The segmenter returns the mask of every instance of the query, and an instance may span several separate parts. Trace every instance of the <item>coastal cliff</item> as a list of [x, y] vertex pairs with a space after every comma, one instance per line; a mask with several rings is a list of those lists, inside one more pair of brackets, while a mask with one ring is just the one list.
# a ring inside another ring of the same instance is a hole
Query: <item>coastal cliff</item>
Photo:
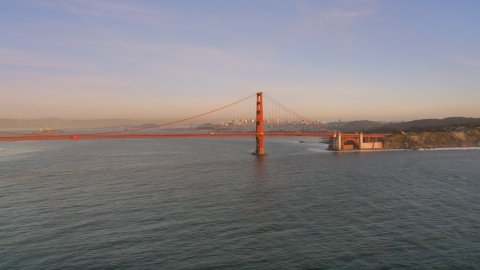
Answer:
[[438, 132], [426, 132], [415, 134], [416, 133], [398, 134], [394, 134], [384, 140], [384, 148], [391, 149], [418, 149], [458, 147], [480, 147], [480, 130], [476, 129], [469, 129], [462, 131]]

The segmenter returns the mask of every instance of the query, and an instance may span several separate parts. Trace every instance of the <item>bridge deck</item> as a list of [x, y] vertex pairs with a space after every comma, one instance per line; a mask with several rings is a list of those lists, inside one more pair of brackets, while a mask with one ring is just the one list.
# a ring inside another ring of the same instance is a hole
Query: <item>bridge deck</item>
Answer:
[[[30, 135], [8, 136], [0, 136], [0, 141], [20, 141], [43, 140], [67, 140], [90, 139], [88, 140], [97, 139], [116, 139], [161, 138], [180, 138], [203, 137], [219, 138], [220, 137], [255, 137], [257, 133], [181, 133], [159, 134], [125, 134], [107, 133], [101, 134], [46, 134], [42, 135], [34, 134]], [[265, 133], [265, 136], [272, 137], [334, 137], [334, 133]], [[382, 138], [388, 136], [388, 134], [364, 134], [363, 137]], [[358, 136], [358, 134], [342, 134], [342, 136]]]

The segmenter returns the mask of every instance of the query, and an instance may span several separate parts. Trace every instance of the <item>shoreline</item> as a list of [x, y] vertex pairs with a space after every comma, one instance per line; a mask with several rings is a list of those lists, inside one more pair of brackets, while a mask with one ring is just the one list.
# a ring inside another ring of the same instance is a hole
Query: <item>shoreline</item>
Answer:
[[[476, 147], [445, 147], [441, 148], [419, 149], [413, 149], [387, 148], [377, 149], [351, 150], [333, 151], [325, 149], [321, 149], [323, 150], [327, 150], [324, 152], [340, 153], [344, 153], [353, 152], [357, 153], [358, 152], [378, 152], [399, 151], [417, 151], [421, 152], [428, 151], [441, 151], [462, 150], [480, 150], [480, 147], [474, 146]], [[312, 149], [307, 149], [310, 150], [314, 150]], [[319, 151], [314, 151], [317, 152], [321, 152]]]

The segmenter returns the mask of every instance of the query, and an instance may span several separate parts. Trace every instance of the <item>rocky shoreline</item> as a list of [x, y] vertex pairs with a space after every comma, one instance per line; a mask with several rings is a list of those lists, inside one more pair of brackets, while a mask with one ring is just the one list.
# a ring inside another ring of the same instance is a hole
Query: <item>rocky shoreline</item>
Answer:
[[436, 132], [410, 133], [400, 134], [392, 134], [390, 137], [386, 138], [383, 145], [384, 149], [425, 149], [440, 148], [463, 147], [480, 147], [480, 129], [469, 129], [462, 131]]

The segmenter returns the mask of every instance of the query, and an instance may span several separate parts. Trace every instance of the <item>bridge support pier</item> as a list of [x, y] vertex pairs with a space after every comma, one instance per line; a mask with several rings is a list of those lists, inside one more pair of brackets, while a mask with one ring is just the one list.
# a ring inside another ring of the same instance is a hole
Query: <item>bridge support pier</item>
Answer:
[[342, 149], [342, 137], [341, 132], [338, 132], [338, 134], [336, 133], [334, 133], [332, 146], [332, 150], [335, 151], [341, 151]]
[[364, 148], [363, 143], [363, 132], [360, 132], [359, 139], [359, 146], [360, 150]]
[[258, 92], [257, 94], [256, 103], [256, 148], [255, 152], [252, 153], [252, 155], [262, 156], [266, 156], [269, 154], [265, 152], [264, 147], [264, 136], [265, 138], [264, 129], [264, 123], [263, 102], [263, 96], [262, 92]]
[[[349, 134], [341, 134], [341, 132], [334, 132], [332, 139], [332, 143], [328, 149], [334, 151], [353, 150], [355, 149], [360, 150], [364, 150], [383, 149], [383, 143], [378, 138], [384, 138], [388, 136], [388, 134], [365, 134], [361, 133]], [[350, 141], [350, 145], [346, 143]]]

